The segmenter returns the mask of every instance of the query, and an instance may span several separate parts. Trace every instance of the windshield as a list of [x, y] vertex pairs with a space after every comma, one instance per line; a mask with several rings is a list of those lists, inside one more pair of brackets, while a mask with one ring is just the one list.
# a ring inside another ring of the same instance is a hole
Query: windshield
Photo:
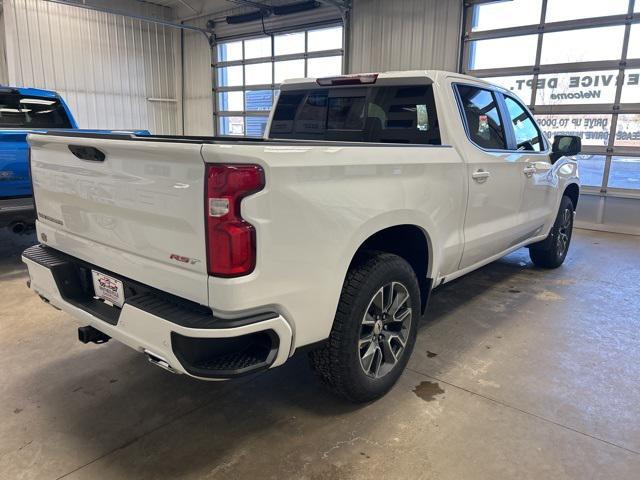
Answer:
[[432, 85], [406, 85], [404, 86], [370, 86], [284, 91], [280, 94], [272, 122], [269, 138], [348, 141], [361, 142], [425, 144], [440, 145], [441, 141]]
[[0, 93], [0, 128], [72, 128], [71, 122], [66, 112], [59, 99], [47, 97], [25, 96], [18, 93]]

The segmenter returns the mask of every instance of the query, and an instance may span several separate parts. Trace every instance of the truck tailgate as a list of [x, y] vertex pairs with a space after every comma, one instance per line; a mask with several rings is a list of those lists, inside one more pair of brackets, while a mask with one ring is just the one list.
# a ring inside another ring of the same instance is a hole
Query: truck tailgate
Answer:
[[203, 304], [208, 304], [206, 250], [204, 220], [204, 186], [205, 168], [198, 144], [175, 143], [164, 141], [138, 141], [106, 136], [65, 136], [31, 134], [28, 138], [31, 149], [31, 169], [38, 219], [39, 240], [56, 249], [128, 278]]

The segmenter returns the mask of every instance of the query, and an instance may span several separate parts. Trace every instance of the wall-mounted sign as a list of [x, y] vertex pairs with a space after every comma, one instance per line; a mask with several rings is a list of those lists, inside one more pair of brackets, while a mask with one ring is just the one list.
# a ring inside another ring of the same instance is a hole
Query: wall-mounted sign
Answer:
[[[619, 70], [614, 70], [576, 73], [540, 74], [536, 82], [536, 105], [598, 104], [609, 104], [614, 103], [617, 86], [621, 82], [622, 88], [621, 103], [640, 103], [640, 70], [626, 70], [624, 75], [620, 77]], [[488, 78], [487, 80], [497, 84], [513, 92], [529, 105], [531, 98], [531, 92], [534, 81], [532, 76], [512, 76], [510, 77], [502, 77]]]

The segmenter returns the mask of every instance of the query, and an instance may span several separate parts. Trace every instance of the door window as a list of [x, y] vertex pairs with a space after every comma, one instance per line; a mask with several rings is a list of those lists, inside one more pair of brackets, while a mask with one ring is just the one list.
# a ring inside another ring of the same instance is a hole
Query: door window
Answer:
[[470, 85], [456, 85], [470, 140], [481, 148], [490, 149], [506, 149], [505, 135], [503, 126], [502, 126], [495, 96], [491, 91]]
[[521, 104], [511, 97], [505, 96], [505, 103], [507, 107], [509, 117], [512, 123], [516, 142], [516, 147], [518, 150], [531, 151], [540, 151], [544, 149], [544, 145], [540, 131], [531, 117]]

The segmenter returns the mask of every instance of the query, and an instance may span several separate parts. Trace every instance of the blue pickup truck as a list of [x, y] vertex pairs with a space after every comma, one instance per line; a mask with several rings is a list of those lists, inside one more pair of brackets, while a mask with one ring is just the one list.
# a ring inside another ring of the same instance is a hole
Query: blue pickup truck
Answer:
[[78, 130], [77, 125], [66, 103], [56, 92], [31, 88], [0, 87], [0, 228], [9, 226], [15, 233], [22, 233], [35, 220], [35, 213], [29, 169], [29, 148], [25, 137], [30, 133], [52, 130], [64, 131], [69, 130], [91, 133], [135, 133], [139, 135], [149, 135], [147, 130]]

